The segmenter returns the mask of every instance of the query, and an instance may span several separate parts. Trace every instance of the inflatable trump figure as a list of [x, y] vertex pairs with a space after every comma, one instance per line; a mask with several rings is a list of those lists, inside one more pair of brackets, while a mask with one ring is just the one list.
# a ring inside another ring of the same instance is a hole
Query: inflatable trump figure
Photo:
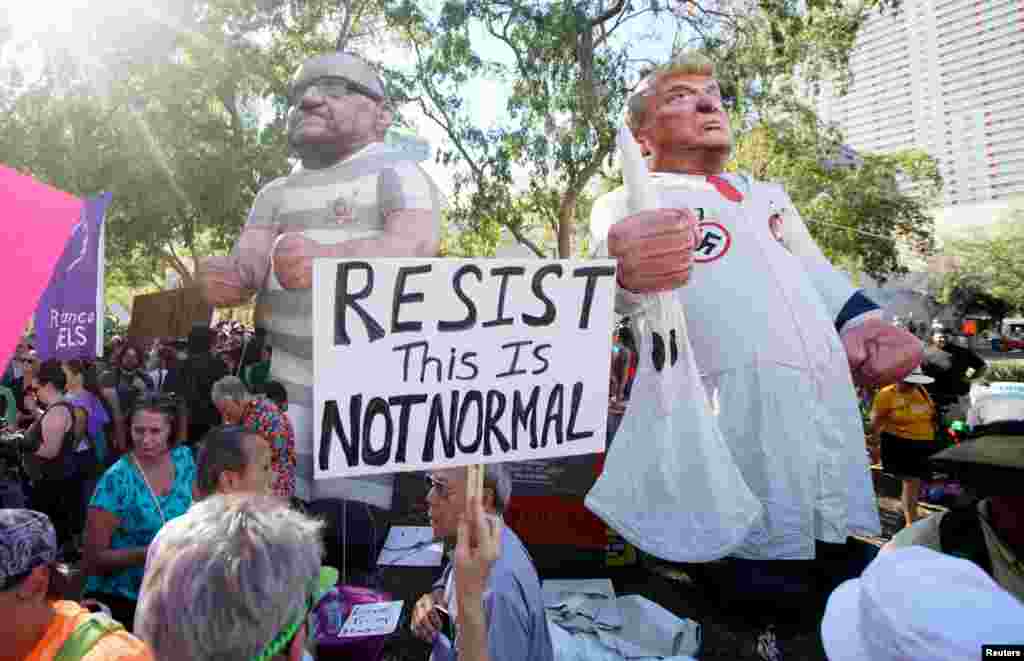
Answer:
[[647, 201], [637, 201], [634, 180], [596, 201], [591, 222], [598, 254], [618, 259], [617, 311], [639, 321], [640, 365], [630, 404], [607, 458], [603, 475], [588, 496], [587, 506], [641, 549], [659, 558], [698, 562], [726, 556], [761, 561], [814, 559], [821, 544], [840, 545], [856, 532], [878, 534], [880, 529], [854, 384], [883, 384], [898, 381], [921, 361], [921, 343], [909, 333], [881, 321], [881, 310], [825, 259], [782, 187], [722, 172], [732, 147], [731, 131], [711, 62], [691, 55], [654, 70], [629, 101], [627, 122], [633, 136], [651, 157]]

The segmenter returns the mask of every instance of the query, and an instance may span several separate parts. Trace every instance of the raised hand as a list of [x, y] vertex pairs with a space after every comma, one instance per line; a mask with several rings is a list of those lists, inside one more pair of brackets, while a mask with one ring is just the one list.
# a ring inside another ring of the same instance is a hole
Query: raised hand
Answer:
[[847, 355], [852, 375], [857, 385], [882, 386], [898, 382], [917, 367], [921, 362], [924, 351], [920, 340], [907, 331], [877, 319], [870, 319], [861, 324], [843, 332], [841, 336]]
[[286, 289], [312, 289], [312, 264], [315, 257], [320, 256], [321, 250], [320, 244], [299, 233], [290, 233], [284, 235], [277, 245], [273, 255], [275, 274], [282, 287]]
[[609, 254], [619, 260], [619, 284], [626, 289], [638, 293], [651, 293], [671, 291], [685, 285], [689, 279], [697, 233], [697, 219], [689, 209], [661, 209], [637, 213], [613, 225], [609, 231], [608, 242]]

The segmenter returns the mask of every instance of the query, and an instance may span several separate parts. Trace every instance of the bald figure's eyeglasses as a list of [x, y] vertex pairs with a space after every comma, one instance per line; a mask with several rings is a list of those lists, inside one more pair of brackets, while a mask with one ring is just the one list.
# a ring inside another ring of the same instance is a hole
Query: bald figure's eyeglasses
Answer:
[[318, 94], [328, 98], [338, 99], [351, 94], [360, 94], [378, 102], [383, 101], [383, 97], [363, 85], [343, 77], [320, 77], [292, 88], [289, 98], [290, 106], [298, 106], [306, 94], [313, 90]]

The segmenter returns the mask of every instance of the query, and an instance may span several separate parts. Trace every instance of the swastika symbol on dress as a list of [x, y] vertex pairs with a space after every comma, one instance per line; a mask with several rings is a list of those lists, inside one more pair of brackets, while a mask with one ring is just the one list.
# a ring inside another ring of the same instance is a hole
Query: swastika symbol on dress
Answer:
[[700, 222], [698, 228], [700, 238], [694, 251], [694, 261], [700, 263], [710, 262], [718, 259], [725, 255], [731, 246], [731, 234], [724, 226], [716, 222]]

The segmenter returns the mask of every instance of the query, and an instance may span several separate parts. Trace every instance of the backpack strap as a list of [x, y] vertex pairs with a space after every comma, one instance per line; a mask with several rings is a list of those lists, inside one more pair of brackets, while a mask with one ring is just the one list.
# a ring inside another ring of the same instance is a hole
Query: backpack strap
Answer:
[[943, 552], [952, 556], [972, 561], [986, 572], [991, 578], [993, 572], [992, 565], [980, 519], [976, 502], [964, 507], [952, 509], [944, 514], [939, 524], [939, 530], [940, 542]]
[[103, 637], [116, 632], [126, 630], [122, 625], [105, 614], [97, 613], [91, 615], [77, 626], [73, 632], [65, 641], [54, 657], [54, 661], [81, 661]]

